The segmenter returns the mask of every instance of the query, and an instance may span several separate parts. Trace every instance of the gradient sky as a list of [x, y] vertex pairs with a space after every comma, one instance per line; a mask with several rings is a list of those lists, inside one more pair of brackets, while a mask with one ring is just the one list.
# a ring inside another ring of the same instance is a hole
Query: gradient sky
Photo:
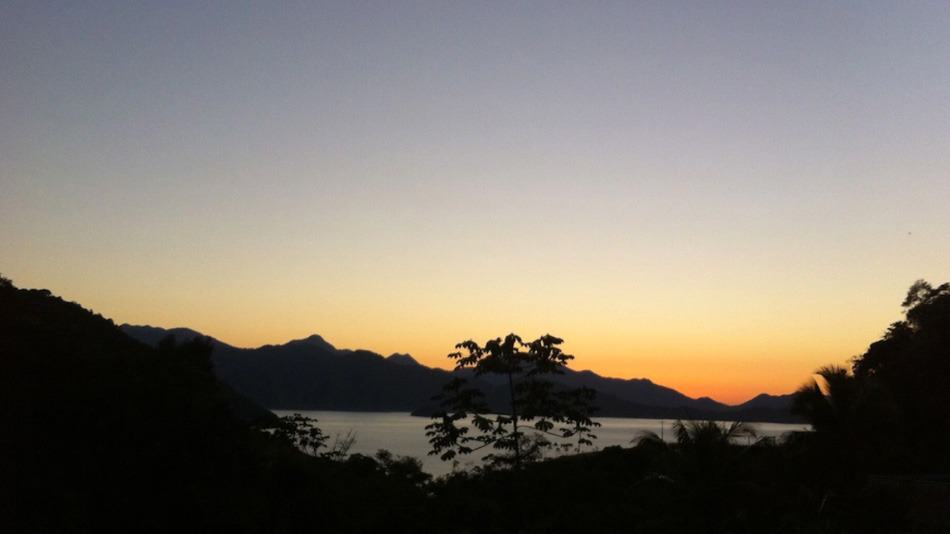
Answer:
[[917, 279], [950, 280], [950, 2], [624, 3], [310, 2], [5, 2], [0, 3], [0, 271], [22, 287], [44, 287], [121, 322], [194, 328], [238, 346], [256, 346], [319, 333], [337, 346], [412, 354], [428, 365], [448, 366], [444, 356], [459, 340], [516, 333], [560, 335], [579, 367], [618, 377], [647, 377], [685, 392], [737, 402], [760, 392], [785, 393], [805, 381], [815, 367], [857, 355], [900, 315], [904, 291]]

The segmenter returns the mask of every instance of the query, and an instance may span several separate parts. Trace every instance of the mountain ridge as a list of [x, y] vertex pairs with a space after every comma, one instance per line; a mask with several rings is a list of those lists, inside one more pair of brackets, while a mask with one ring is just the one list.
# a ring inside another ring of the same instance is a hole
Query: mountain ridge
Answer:
[[[119, 327], [133, 338], [155, 346], [166, 333], [182, 341], [197, 337], [209, 338], [216, 349], [212, 357], [218, 377], [238, 391], [268, 408], [356, 411], [408, 411], [417, 415], [429, 415], [436, 409], [431, 400], [452, 375], [451, 371], [425, 366], [408, 354], [395, 353], [387, 357], [365, 349], [339, 349], [317, 334], [278, 345], [266, 345], [255, 348], [237, 348], [188, 328], [165, 328], [124, 324]], [[740, 404], [729, 405], [707, 397], [694, 398], [645, 378], [622, 379], [602, 376], [592, 371], [567, 369], [565, 374], [551, 378], [566, 387], [589, 387], [598, 391], [598, 416], [714, 419], [728, 418], [769, 422], [790, 422], [798, 420], [788, 412], [790, 395], [760, 394]], [[489, 381], [479, 378], [480, 385], [489, 391], [494, 387]]]

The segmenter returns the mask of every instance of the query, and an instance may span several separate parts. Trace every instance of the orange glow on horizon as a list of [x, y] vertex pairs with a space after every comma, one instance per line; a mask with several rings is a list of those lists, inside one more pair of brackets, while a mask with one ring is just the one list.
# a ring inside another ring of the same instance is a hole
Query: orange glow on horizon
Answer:
[[[250, 280], [244, 288], [222, 285], [217, 279], [140, 281], [90, 276], [77, 283], [47, 284], [64, 278], [60, 270], [36, 274], [8, 273], [19, 287], [46, 287], [67, 300], [73, 300], [119, 323], [192, 328], [240, 348], [277, 344], [318, 334], [339, 348], [366, 349], [382, 354], [408, 353], [427, 366], [450, 368], [447, 356], [458, 342], [471, 338], [480, 342], [513, 331], [529, 339], [548, 332], [565, 339], [564, 350], [575, 356], [570, 368], [618, 378], [645, 378], [693, 397], [707, 396], [731, 404], [741, 403], [761, 393], [787, 394], [806, 382], [816, 368], [829, 363], [844, 364], [881, 336], [887, 325], [901, 317], [899, 304], [908, 286], [900, 282], [875, 292], [861, 284], [837, 287], [837, 293], [822, 287], [788, 287], [769, 292], [697, 284], [692, 291], [625, 287], [621, 282], [605, 284], [604, 291], [566, 287], [558, 294], [546, 294], [525, 280], [526, 296], [483, 285], [448, 300], [438, 284], [428, 282], [428, 292], [416, 291], [415, 282], [403, 282], [402, 292], [379, 285], [338, 290], [269, 279]], [[692, 301], [689, 293], [703, 291], [706, 300]], [[509, 303], [507, 308], [492, 311], [495, 300]], [[637, 296], [619, 302], [612, 292]]]
[[[693, 397], [707, 396], [729, 404], [741, 403], [761, 393], [788, 394], [809, 379], [813, 370], [826, 363], [845, 363], [879, 337], [888, 323], [899, 318], [899, 308], [871, 313], [841, 313], [838, 320], [807, 313], [783, 314], [774, 322], [754, 314], [708, 317], [692, 316], [688, 309], [680, 319], [683, 324], [694, 325], [678, 332], [675, 311], [656, 308], [652, 321], [644, 314], [639, 323], [605, 315], [599, 320], [569, 313], [535, 321], [509, 321], [515, 328], [504, 328], [505, 318], [475, 320], [462, 309], [428, 316], [423, 308], [400, 315], [391, 307], [358, 302], [332, 307], [337, 313], [329, 313], [312, 303], [256, 297], [250, 300], [222, 294], [225, 300], [220, 306], [207, 299], [172, 293], [146, 302], [123, 295], [106, 299], [95, 291], [84, 294], [62, 292], [65, 299], [74, 300], [116, 321], [165, 327], [187, 326], [240, 348], [283, 343], [318, 333], [337, 348], [362, 348], [386, 355], [396, 352], [412, 354], [423, 365], [448, 369], [452, 364], [446, 357], [457, 342], [470, 338], [481, 341], [513, 331], [527, 338], [549, 332], [565, 339], [564, 350], [575, 356], [570, 368], [618, 378], [645, 378]], [[540, 329], [544, 323], [554, 325], [549, 329]]]

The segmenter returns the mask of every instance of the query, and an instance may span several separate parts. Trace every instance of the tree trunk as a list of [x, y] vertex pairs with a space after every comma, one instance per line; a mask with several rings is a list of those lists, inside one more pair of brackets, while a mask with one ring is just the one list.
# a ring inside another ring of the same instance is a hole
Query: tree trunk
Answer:
[[508, 379], [512, 419], [513, 431], [513, 435], [515, 442], [515, 464], [516, 468], [521, 469], [520, 436], [518, 432], [518, 417], [515, 399], [515, 394], [511, 372], [508, 372]]

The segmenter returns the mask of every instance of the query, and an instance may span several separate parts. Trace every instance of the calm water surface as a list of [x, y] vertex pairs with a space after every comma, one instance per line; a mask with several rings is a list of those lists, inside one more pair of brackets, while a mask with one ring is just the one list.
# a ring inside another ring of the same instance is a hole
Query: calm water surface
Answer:
[[[298, 413], [318, 420], [318, 426], [330, 437], [329, 444], [338, 435], [342, 436], [351, 430], [356, 438], [350, 452], [371, 455], [380, 449], [387, 449], [396, 455], [416, 457], [422, 461], [426, 471], [435, 475], [445, 474], [452, 470], [452, 462], [443, 462], [436, 456], [428, 456], [429, 447], [424, 428], [431, 419], [411, 416], [407, 413], [385, 412], [350, 412], [274, 410], [280, 416]], [[672, 422], [647, 419], [615, 418], [596, 418], [603, 425], [596, 430], [595, 449], [613, 445], [630, 446], [630, 442], [646, 432], [662, 433], [669, 442], [672, 438]], [[758, 423], [754, 425], [759, 435], [779, 437], [789, 431], [810, 430], [808, 425], [792, 424]], [[473, 465], [485, 454], [475, 453], [462, 460], [462, 467]]]

